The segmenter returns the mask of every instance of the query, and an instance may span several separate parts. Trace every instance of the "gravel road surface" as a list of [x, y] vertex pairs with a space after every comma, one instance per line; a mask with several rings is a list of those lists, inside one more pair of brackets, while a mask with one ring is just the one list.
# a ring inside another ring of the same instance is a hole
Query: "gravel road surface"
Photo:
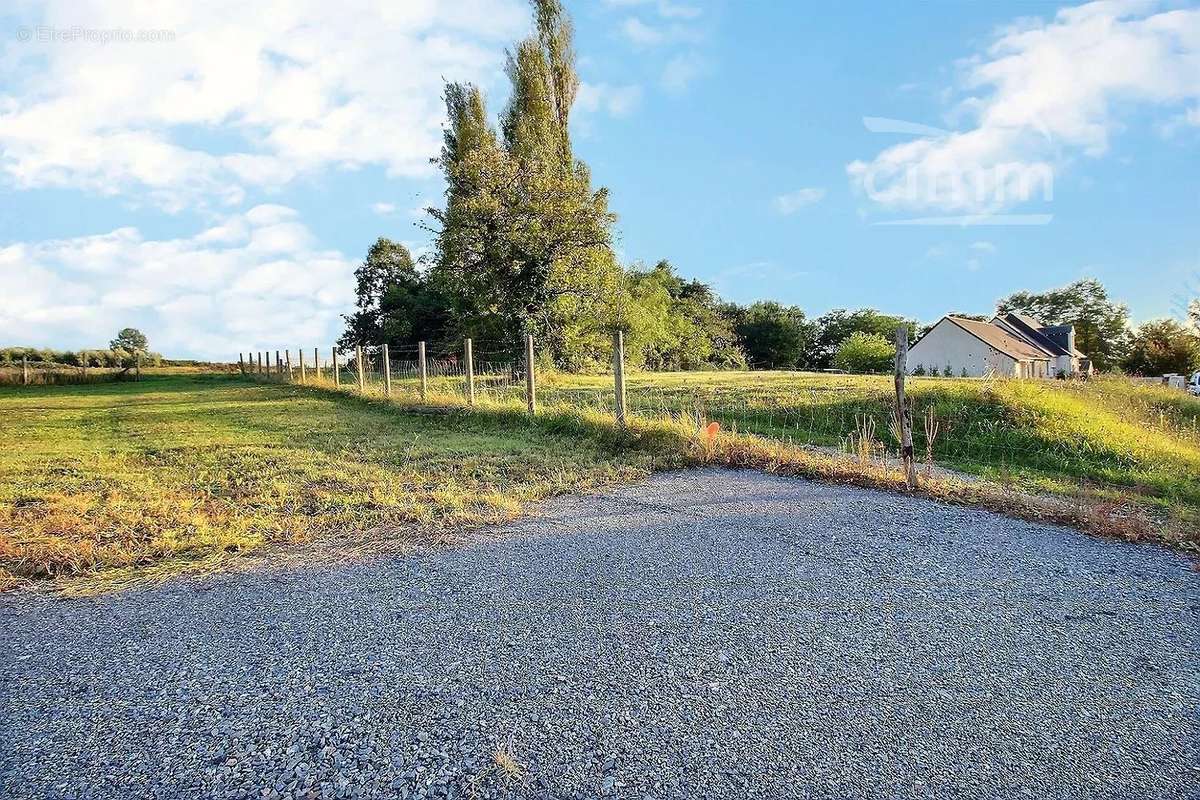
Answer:
[[0, 796], [4, 798], [399, 797], [1031, 797], [1194, 798], [1200, 796], [1200, 575], [1185, 558], [1158, 547], [1097, 540], [1070, 531], [888, 494], [734, 471], [672, 473], [598, 496], [557, 499], [539, 515], [485, 534], [469, 546], [309, 570], [264, 568], [81, 601], [24, 595], [0, 597]]

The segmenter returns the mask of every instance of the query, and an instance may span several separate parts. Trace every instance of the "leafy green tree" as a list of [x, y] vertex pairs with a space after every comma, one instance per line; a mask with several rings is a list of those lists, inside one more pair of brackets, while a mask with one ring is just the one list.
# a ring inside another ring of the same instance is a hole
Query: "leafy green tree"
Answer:
[[356, 269], [356, 311], [344, 317], [348, 326], [338, 343], [340, 348], [350, 348], [358, 344], [388, 344], [393, 347], [411, 345], [420, 340], [439, 342], [448, 337], [449, 301], [418, 270], [408, 250], [404, 245], [381, 237], [371, 247], [364, 262]]
[[133, 355], [140, 353], [144, 354], [148, 352], [148, 338], [136, 328], [128, 327], [120, 330], [117, 335], [110, 343], [110, 350], [121, 350]]
[[1127, 353], [1121, 363], [1122, 368], [1131, 373], [1146, 375], [1161, 375], [1169, 373], [1188, 374], [1200, 369], [1200, 337], [1174, 319], [1162, 319], [1148, 322], [1140, 326], [1133, 336]]
[[860, 373], [883, 372], [893, 368], [895, 360], [895, 347], [889, 340], [878, 334], [856, 331], [838, 345], [832, 360], [834, 368], [849, 372]]
[[1200, 335], [1200, 299], [1193, 299], [1188, 306], [1188, 313], [1189, 323], [1194, 332]]
[[730, 321], [721, 312], [719, 300], [708, 286], [698, 281], [685, 281], [675, 274], [669, 262], [662, 260], [650, 270], [631, 270], [627, 275], [628, 291], [623, 314], [627, 356], [631, 364], [656, 369], [693, 369], [711, 366], [722, 367], [745, 367], [745, 359], [740, 350]]
[[1074, 325], [1077, 348], [1090, 358], [1097, 369], [1108, 370], [1121, 363], [1128, 349], [1128, 309], [1123, 305], [1111, 301], [1106, 290], [1098, 280], [1089, 278], [1077, 281], [1065, 287], [1041, 293], [1018, 292], [998, 302], [998, 313], [1018, 312], [1029, 315], [1048, 325]]
[[386, 294], [399, 290], [414, 290], [421, 282], [409, 250], [403, 245], [381, 236], [370, 248], [366, 258], [355, 271], [356, 285], [356, 308], [355, 313], [343, 316], [347, 323], [347, 329], [339, 341], [339, 347], [348, 348], [358, 344], [379, 344], [385, 340], [383, 306]]
[[735, 329], [749, 363], [756, 368], [777, 369], [793, 369], [806, 366], [807, 357], [811, 350], [816, 332], [815, 326], [808, 321], [803, 310], [794, 306], [787, 306], [771, 301], [755, 302], [736, 316]]
[[816, 320], [818, 331], [810, 358], [810, 365], [817, 368], [827, 368], [832, 365], [835, 354], [843, 342], [855, 333], [859, 332], [878, 336], [890, 342], [894, 340], [896, 327], [907, 324], [911, 343], [918, 328], [917, 323], [900, 316], [884, 314], [872, 308], [863, 308], [853, 311], [842, 309], [833, 309]]
[[505, 342], [516, 352], [525, 333], [535, 333], [562, 366], [582, 364], [606, 347], [623, 281], [611, 249], [611, 227], [616, 218], [609, 212], [606, 189], [591, 190], [589, 168], [572, 154], [569, 130], [570, 113], [578, 88], [571, 26], [559, 0], [535, 0], [535, 34], [518, 44], [508, 57], [507, 72], [511, 85], [510, 101], [501, 116], [499, 136], [490, 126], [482, 93], [469, 84], [448, 84], [444, 93], [449, 121], [438, 163], [446, 179], [446, 208], [429, 210], [435, 222], [435, 265], [431, 279], [451, 301], [457, 324], [464, 330]]

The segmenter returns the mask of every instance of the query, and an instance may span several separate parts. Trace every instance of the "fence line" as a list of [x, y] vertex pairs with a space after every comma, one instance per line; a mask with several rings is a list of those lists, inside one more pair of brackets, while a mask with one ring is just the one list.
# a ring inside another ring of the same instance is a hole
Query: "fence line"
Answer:
[[27, 386], [79, 384], [109, 382], [128, 380], [137, 381], [141, 379], [141, 357], [139, 353], [132, 365], [121, 367], [93, 367], [40, 361], [30, 362], [27, 356], [23, 356], [19, 364], [7, 362], [0, 364], [0, 385], [14, 385]]
[[[916, 393], [902, 392], [907, 370], [898, 370], [896, 395], [834, 387], [829, 390], [799, 387], [790, 395], [781, 394], [780, 388], [737, 385], [691, 385], [644, 375], [631, 385], [626, 378], [623, 335], [613, 336], [613, 371], [611, 377], [585, 378], [577, 384], [562, 384], [551, 374], [537, 376], [535, 340], [526, 336], [520, 357], [479, 349], [467, 338], [458, 351], [443, 350], [432, 357], [424, 341], [415, 346], [357, 345], [351, 353], [331, 348], [325, 358], [314, 347], [311, 378], [301, 356], [299, 382], [353, 389], [367, 396], [400, 397], [422, 401], [457, 399], [471, 405], [493, 402], [523, 405], [528, 413], [536, 415], [541, 407], [574, 409], [611, 416], [622, 427], [633, 417], [685, 420], [702, 427], [716, 421], [724, 429], [795, 444], [844, 452], [859, 458], [903, 460], [906, 479], [913, 475], [911, 465], [922, 460], [931, 469], [934, 458], [1003, 470], [1037, 467], [1092, 473], [1100, 461], [1117, 468], [1136, 466], [1134, 457], [1078, 437], [1045, 438], [1005, 421], [987, 404], [921, 393], [922, 380], [907, 378]], [[260, 351], [238, 357], [243, 373], [264, 379], [297, 381], [292, 369], [272, 371], [269, 353]], [[1163, 419], [1158, 428], [1200, 443], [1196, 419]], [[919, 415], [924, 424], [912, 425]]]

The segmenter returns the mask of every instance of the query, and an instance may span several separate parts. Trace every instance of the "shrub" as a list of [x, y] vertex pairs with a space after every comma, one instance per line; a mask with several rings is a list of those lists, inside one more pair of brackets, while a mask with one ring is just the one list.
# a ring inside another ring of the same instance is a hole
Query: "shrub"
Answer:
[[895, 362], [895, 347], [882, 336], [859, 331], [852, 334], [839, 345], [833, 359], [833, 367], [854, 373], [887, 371]]

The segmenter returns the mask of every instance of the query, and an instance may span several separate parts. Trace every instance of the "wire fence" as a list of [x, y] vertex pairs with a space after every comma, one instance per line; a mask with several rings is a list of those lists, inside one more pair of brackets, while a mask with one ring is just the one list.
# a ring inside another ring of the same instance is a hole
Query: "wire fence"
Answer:
[[[615, 343], [612, 375], [570, 376], [537, 368], [530, 339], [523, 359], [501, 349], [475, 349], [470, 341], [457, 350], [426, 351], [424, 344], [410, 347], [363, 346], [348, 352], [309, 350], [306, 357], [292, 352], [257, 353], [240, 359], [243, 371], [271, 379], [329, 383], [373, 396], [525, 405], [532, 413], [537, 407], [566, 408], [613, 415], [620, 424], [633, 417], [676, 420], [702, 427], [714, 422], [722, 429], [840, 453], [856, 459], [888, 462], [900, 458], [903, 436], [890, 380], [817, 374], [748, 372], [720, 374], [640, 373], [630, 380], [625, 376], [620, 342]], [[938, 463], [1004, 472], [1031, 471], [1107, 481], [1144, 473], [1147, 463], [1139, 449], [1083, 433], [1049, 414], [1043, 417], [1000, 400], [983, 379], [907, 378], [912, 420], [911, 439], [916, 459], [930, 467]], [[1200, 446], [1200, 428], [1195, 410], [1159, 407], [1156, 417], [1144, 407], [1136, 412], [1147, 435], [1160, 434], [1190, 446]], [[963, 392], [965, 383], [982, 384], [976, 391]], [[1064, 389], [1048, 382], [1046, 392]]]
[[24, 362], [0, 364], [0, 385], [9, 386], [37, 386], [99, 383], [140, 379], [140, 368], [88, 367], [47, 362]]
[[363, 345], [348, 351], [330, 348], [323, 351], [319, 348], [297, 351], [263, 351], [239, 355], [239, 367], [243, 373], [261, 378], [302, 383], [319, 383], [358, 390], [367, 395], [422, 399], [462, 398], [470, 402], [522, 400], [526, 385], [526, 367], [523, 360], [516, 360], [505, 350], [473, 350], [469, 360], [463, 352], [426, 352], [422, 346], [394, 347], [383, 345]]

